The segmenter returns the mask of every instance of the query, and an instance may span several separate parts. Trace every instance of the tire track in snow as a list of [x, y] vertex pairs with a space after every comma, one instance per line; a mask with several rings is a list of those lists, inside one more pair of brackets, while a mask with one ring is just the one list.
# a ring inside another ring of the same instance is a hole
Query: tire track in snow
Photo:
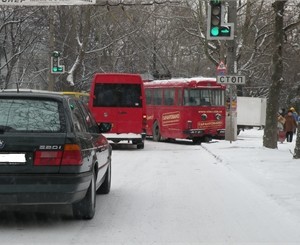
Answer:
[[211, 155], [218, 161], [214, 164], [217, 164], [219, 161], [219, 163], [223, 162], [223, 159], [219, 158], [221, 157], [217, 155], [204, 146], [203, 145], [202, 143], [200, 146]]

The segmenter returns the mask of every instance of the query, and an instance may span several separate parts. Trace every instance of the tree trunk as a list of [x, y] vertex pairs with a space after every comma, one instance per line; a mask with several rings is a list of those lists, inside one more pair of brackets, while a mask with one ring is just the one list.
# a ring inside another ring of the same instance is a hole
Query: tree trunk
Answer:
[[295, 159], [299, 159], [300, 157], [300, 123], [298, 123], [297, 130], [296, 142], [294, 152], [293, 158]]
[[282, 51], [283, 47], [283, 18], [284, 6], [287, 0], [278, 0], [273, 3], [273, 6], [275, 14], [274, 36], [272, 63], [272, 69], [271, 84], [269, 93], [269, 97], [267, 102], [266, 123], [263, 139], [263, 144], [265, 147], [274, 149], [277, 148], [277, 113], [279, 109], [279, 99], [280, 91], [282, 87], [283, 81], [282, 73], [283, 73]]

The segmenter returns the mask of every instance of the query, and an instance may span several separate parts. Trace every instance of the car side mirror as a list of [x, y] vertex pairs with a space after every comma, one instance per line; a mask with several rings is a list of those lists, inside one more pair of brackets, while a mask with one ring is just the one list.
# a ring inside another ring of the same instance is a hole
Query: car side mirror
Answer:
[[99, 124], [98, 125], [99, 129], [101, 133], [105, 133], [110, 131], [112, 127], [112, 124], [110, 123], [101, 123]]

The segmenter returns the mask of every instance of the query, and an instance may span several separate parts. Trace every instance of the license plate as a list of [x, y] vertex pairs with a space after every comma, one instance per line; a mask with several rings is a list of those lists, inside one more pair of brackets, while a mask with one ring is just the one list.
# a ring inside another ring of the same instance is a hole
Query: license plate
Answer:
[[25, 153], [18, 153], [14, 154], [10, 153], [0, 153], [0, 165], [22, 165], [26, 163]]

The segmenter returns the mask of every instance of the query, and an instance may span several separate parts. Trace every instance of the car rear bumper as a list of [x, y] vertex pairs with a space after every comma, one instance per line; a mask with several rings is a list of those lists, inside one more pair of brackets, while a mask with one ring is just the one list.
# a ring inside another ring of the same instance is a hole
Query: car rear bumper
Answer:
[[86, 194], [87, 190], [89, 187], [92, 176], [92, 172], [87, 172], [80, 174], [65, 174], [61, 175], [57, 174], [0, 174], [0, 204], [8, 205], [10, 204], [14, 205], [43, 204], [69, 204], [81, 200]]
[[128, 141], [143, 142], [146, 137], [146, 133], [137, 134], [131, 133], [124, 133], [116, 134], [112, 133], [110, 134], [103, 134], [107, 139], [107, 140], [115, 142]]

